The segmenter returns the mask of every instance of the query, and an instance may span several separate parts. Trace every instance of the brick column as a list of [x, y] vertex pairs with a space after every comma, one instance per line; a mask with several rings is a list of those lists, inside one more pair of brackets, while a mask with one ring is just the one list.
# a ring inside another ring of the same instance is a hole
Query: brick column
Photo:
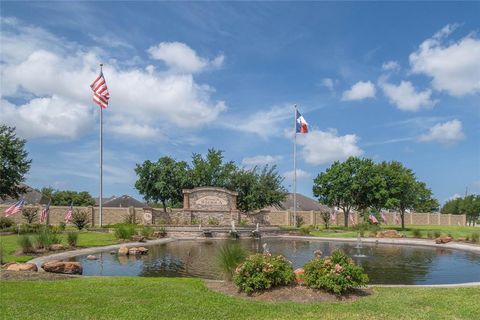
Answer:
[[90, 211], [92, 226], [93, 228], [95, 225], [95, 211], [93, 206], [88, 206], [88, 210], [90, 210]]

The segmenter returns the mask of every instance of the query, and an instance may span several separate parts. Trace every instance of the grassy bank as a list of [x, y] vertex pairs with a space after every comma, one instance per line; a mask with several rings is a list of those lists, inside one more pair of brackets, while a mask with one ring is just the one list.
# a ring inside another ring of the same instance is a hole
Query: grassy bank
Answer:
[[[77, 247], [87, 247], [104, 246], [113, 244], [117, 243], [113, 233], [97, 232], [84, 231], [79, 233], [78, 242]], [[15, 255], [15, 253], [19, 251], [20, 247], [17, 242], [19, 235], [4, 235], [0, 237], [0, 245], [3, 247], [4, 253], [3, 261], [7, 262], [24, 262], [34, 258], [29, 255]], [[67, 246], [67, 236], [68, 235], [64, 234], [59, 235], [62, 240], [63, 245]]]
[[52, 315], [57, 319], [243, 319], [424, 319], [475, 319], [480, 313], [480, 306], [477, 298], [480, 294], [480, 288], [457, 288], [453, 289], [421, 288], [375, 288], [373, 295], [354, 302], [318, 303], [308, 304], [282, 303], [270, 303], [244, 300], [230, 297], [208, 290], [200, 279], [183, 278], [98, 277], [85, 278], [56, 281], [4, 281], [0, 283], [0, 310], [5, 319], [51, 319]]
[[[424, 238], [428, 238], [428, 236], [435, 237], [435, 233], [443, 235], [450, 235], [454, 238], [471, 238], [473, 233], [480, 233], [480, 228], [474, 227], [447, 226], [429, 225], [409, 225], [403, 230], [398, 226], [381, 226], [382, 231], [390, 229], [396, 230], [408, 237]], [[346, 230], [342, 227], [333, 227], [327, 230], [325, 230], [323, 226], [317, 226], [316, 230], [312, 231], [311, 235], [323, 237], [339, 237], [341, 238], [356, 237], [359, 231], [348, 229]], [[364, 230], [364, 236], [373, 236], [373, 231], [369, 230]]]

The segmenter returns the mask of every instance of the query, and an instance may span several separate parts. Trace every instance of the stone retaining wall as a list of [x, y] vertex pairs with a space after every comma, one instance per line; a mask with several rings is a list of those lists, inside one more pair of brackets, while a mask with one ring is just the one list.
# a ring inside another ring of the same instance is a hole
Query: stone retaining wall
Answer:
[[[136, 208], [132, 207], [124, 208], [108, 208], [103, 208], [103, 225], [120, 223], [124, 223], [129, 215], [134, 216], [137, 223], [142, 224], [197, 224], [208, 225], [209, 218], [214, 218], [218, 220], [221, 225], [230, 225], [231, 218], [239, 224], [240, 222], [252, 225], [258, 223], [261, 225], [293, 225], [293, 211], [263, 212], [252, 214], [245, 214], [232, 211], [227, 213], [223, 212], [202, 212], [197, 210], [169, 209], [164, 213], [162, 209], [156, 208]], [[466, 215], [459, 215], [424, 213], [405, 213], [405, 225], [441, 225], [466, 226]], [[297, 214], [303, 220], [303, 224], [308, 225], [323, 224], [323, 220], [320, 212], [310, 211], [298, 211]], [[57, 225], [64, 220], [64, 216], [69, 207], [65, 206], [50, 206], [49, 224]], [[99, 207], [75, 207], [74, 209], [85, 211], [89, 217], [91, 226], [99, 226]], [[16, 224], [27, 222], [20, 213], [10, 217]], [[344, 216], [342, 212], [338, 212], [336, 222], [331, 224], [340, 226], [344, 224]], [[388, 224], [395, 224], [394, 217], [394, 213], [385, 213]], [[0, 215], [3, 216], [5, 210], [9, 207], [5, 205], [0, 205]], [[353, 218], [356, 224], [360, 219], [359, 214], [354, 213]], [[41, 206], [37, 206], [38, 210], [38, 215], [35, 221], [37, 224], [42, 208]]]

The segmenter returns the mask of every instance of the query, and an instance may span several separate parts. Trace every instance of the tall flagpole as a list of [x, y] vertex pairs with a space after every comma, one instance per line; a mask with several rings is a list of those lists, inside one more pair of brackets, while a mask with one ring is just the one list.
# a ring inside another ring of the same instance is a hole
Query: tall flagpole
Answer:
[[294, 117], [294, 184], [293, 203], [294, 201], [293, 209], [294, 213], [293, 214], [293, 220], [294, 218], [293, 224], [295, 228], [297, 225], [296, 211], [297, 211], [296, 190], [296, 182], [297, 178], [296, 167], [296, 149], [297, 123], [297, 105], [294, 105], [295, 110]]
[[[103, 192], [103, 122], [102, 111], [103, 107], [100, 107], [100, 160], [100, 186], [99, 207], [99, 224], [101, 228], [102, 226], [102, 222], [103, 210], [102, 206]], [[101, 71], [101, 75], [103, 72], [103, 64], [100, 64]]]

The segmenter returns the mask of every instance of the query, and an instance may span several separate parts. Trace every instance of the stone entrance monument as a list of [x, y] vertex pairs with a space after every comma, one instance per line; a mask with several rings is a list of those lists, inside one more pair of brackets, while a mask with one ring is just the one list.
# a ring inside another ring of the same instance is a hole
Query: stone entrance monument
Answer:
[[203, 225], [212, 224], [227, 225], [231, 225], [231, 221], [239, 222], [239, 212], [236, 206], [237, 196], [238, 194], [223, 188], [207, 187], [198, 187], [200, 188], [188, 189], [184, 189], [183, 192], [184, 199], [183, 210], [184, 217], [192, 223], [200, 223]]

